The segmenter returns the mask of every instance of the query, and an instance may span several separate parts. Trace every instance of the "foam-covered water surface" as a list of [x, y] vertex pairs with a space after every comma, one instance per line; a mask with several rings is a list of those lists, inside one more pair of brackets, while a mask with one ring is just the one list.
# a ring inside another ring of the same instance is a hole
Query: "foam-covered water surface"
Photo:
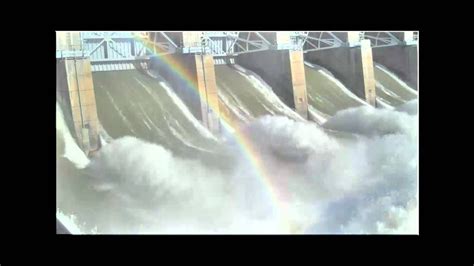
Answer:
[[[297, 121], [284, 116], [264, 115], [250, 122], [227, 137], [221, 151], [227, 159], [213, 161], [215, 165], [203, 163], [201, 159], [184, 157], [163, 145], [131, 136], [118, 137], [106, 145], [83, 168], [75, 167], [75, 157], [62, 157], [58, 170], [58, 181], [68, 194], [63, 191], [58, 201], [58, 208], [62, 216], [71, 217], [82, 233], [173, 233], [232, 233], [305, 233], [309, 234], [328, 233], [360, 233], [364, 234], [383, 233], [417, 234], [418, 230], [417, 187], [417, 117], [416, 100], [394, 110], [372, 108], [365, 106], [351, 108], [337, 112], [321, 126], [313, 122]], [[67, 137], [67, 132], [58, 130], [58, 138], [64, 141]], [[202, 152], [199, 157], [209, 156]], [[62, 149], [59, 154], [67, 154]]]

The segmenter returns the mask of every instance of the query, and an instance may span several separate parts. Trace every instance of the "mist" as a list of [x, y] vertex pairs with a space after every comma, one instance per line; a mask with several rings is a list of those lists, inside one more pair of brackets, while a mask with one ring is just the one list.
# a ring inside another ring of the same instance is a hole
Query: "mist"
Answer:
[[[75, 202], [73, 214], [83, 233], [176, 234], [239, 234], [246, 233], [269, 234], [344, 234], [348, 233], [365, 234], [418, 234], [417, 176], [418, 156], [417, 101], [415, 100], [393, 110], [379, 109], [363, 106], [339, 111], [321, 126], [308, 121], [296, 121], [280, 116], [263, 116], [238, 129], [252, 145], [254, 152], [250, 154], [234, 136], [227, 137], [225, 142], [220, 143], [229, 159], [215, 161], [215, 165], [204, 164], [198, 160], [181, 158], [160, 145], [129, 136], [116, 139], [105, 146], [90, 161], [76, 178], [82, 178], [86, 188], [69, 197]], [[251, 156], [260, 158], [262, 172], [257, 170]], [[99, 202], [77, 200], [85, 197], [99, 198]], [[67, 130], [62, 130], [63, 137], [69, 139]], [[67, 172], [58, 171], [58, 175], [68, 176]], [[65, 159], [74, 160], [70, 153]], [[229, 167], [218, 167], [224, 163]]]

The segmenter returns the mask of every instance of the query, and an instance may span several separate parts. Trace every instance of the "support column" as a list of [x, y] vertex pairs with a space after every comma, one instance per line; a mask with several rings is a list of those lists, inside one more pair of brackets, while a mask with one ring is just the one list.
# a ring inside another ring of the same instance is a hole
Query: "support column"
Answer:
[[219, 115], [219, 103], [217, 87], [215, 75], [214, 59], [212, 55], [194, 55], [195, 63], [196, 63], [197, 85], [200, 92], [201, 98], [201, 107], [202, 121], [211, 132], [216, 133], [220, 132]]
[[305, 74], [303, 52], [301, 51], [290, 51], [289, 53], [292, 84], [294, 100], [295, 107], [295, 111], [303, 117], [306, 118], [308, 117], [308, 109], [307, 96]]
[[374, 68], [372, 54], [372, 50], [370, 40], [362, 40], [361, 43], [361, 65], [362, 65], [364, 93], [366, 102], [373, 106], [376, 106], [376, 92], [375, 85]]
[[92, 78], [90, 59], [79, 58], [81, 59], [64, 59], [57, 62], [58, 81], [57, 88], [60, 102], [69, 109], [67, 112], [72, 116], [73, 128], [78, 144], [84, 152], [88, 153], [100, 148], [99, 131], [99, 123], [97, 114], [95, 96]]
[[341, 39], [346, 42], [346, 46], [337, 48], [309, 52], [305, 53], [305, 59], [311, 63], [317, 64], [326, 68], [350, 90], [357, 96], [373, 106], [375, 106], [375, 85], [373, 64], [372, 55], [372, 50], [369, 40], [357, 41], [358, 36], [356, 31], [355, 32], [345, 33], [346, 37]]

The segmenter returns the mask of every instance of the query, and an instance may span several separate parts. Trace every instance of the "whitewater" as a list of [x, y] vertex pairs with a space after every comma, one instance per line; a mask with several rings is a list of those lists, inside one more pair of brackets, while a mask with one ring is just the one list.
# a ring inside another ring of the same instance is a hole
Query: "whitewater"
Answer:
[[[331, 105], [327, 99], [334, 97], [313, 85], [313, 103], [309, 108], [317, 123], [305, 120], [281, 102], [268, 86], [255, 74], [237, 66], [215, 69], [226, 74], [216, 75], [221, 100], [241, 122], [235, 132], [227, 132], [228, 136], [222, 139], [214, 136], [194, 118], [169, 85], [130, 71], [119, 77], [112, 73], [98, 75], [94, 80], [97, 90], [98, 112], [105, 131], [111, 136], [99, 152], [92, 158], [87, 158], [77, 145], [72, 135], [61, 105], [57, 103], [57, 217], [72, 233], [79, 234], [374, 234], [418, 234], [418, 196], [417, 192], [418, 132], [417, 99], [404, 99], [402, 103], [391, 108], [374, 108], [361, 103], [345, 87], [323, 70], [307, 66], [316, 79], [327, 81], [328, 86], [337, 88], [337, 94], [345, 95], [340, 107]], [[269, 187], [261, 182], [262, 177], [249, 165], [249, 154], [238, 148], [242, 145], [235, 134], [244, 135], [263, 162], [261, 166], [271, 180], [272, 190], [286, 196], [276, 200], [268, 195]], [[278, 220], [278, 206], [287, 206], [284, 216], [290, 226], [282, 227]], [[295, 151], [306, 156], [288, 160]], [[115, 77], [123, 80], [122, 86], [112, 82]], [[239, 81], [240, 87], [235, 89], [233, 81]]]

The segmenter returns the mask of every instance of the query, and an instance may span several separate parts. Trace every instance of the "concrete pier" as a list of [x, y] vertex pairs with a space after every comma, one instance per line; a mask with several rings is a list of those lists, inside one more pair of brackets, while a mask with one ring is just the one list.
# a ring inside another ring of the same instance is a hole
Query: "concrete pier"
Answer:
[[[220, 132], [219, 113], [220, 113], [219, 106], [219, 102], [216, 79], [215, 75], [214, 60], [212, 55], [194, 55], [194, 58], [196, 70], [197, 87], [201, 96], [201, 108], [202, 120], [204, 124], [211, 132], [216, 133]], [[206, 99], [204, 100], [204, 95]]]
[[307, 118], [308, 116], [308, 106], [307, 99], [306, 84], [304, 64], [304, 60], [302, 51], [289, 51], [290, 63], [291, 77], [292, 81], [293, 95], [295, 107], [295, 111], [301, 115], [302, 117]]
[[65, 113], [69, 114], [72, 117], [74, 132], [70, 132], [76, 137], [79, 146], [86, 154], [100, 148], [99, 131], [99, 122], [97, 114], [95, 96], [90, 63], [89, 59], [82, 58], [75, 58], [73, 59], [61, 59], [57, 60], [57, 99], [60, 101], [61, 105], [66, 107]]
[[308, 62], [320, 65], [328, 69], [338, 79], [357, 96], [373, 106], [375, 106], [375, 85], [372, 52], [369, 40], [358, 41], [357, 33], [351, 32], [349, 33], [337, 33], [339, 38], [346, 43], [346, 46], [332, 49], [312, 51], [305, 53], [304, 57]]
[[397, 33], [391, 33], [404, 43], [400, 45], [374, 48], [372, 52], [374, 61], [386, 67], [397, 75], [401, 79], [407, 83], [411, 87], [417, 90], [418, 88], [418, 82], [417, 78], [418, 72], [418, 46], [413, 44], [413, 32], [401, 32]]

